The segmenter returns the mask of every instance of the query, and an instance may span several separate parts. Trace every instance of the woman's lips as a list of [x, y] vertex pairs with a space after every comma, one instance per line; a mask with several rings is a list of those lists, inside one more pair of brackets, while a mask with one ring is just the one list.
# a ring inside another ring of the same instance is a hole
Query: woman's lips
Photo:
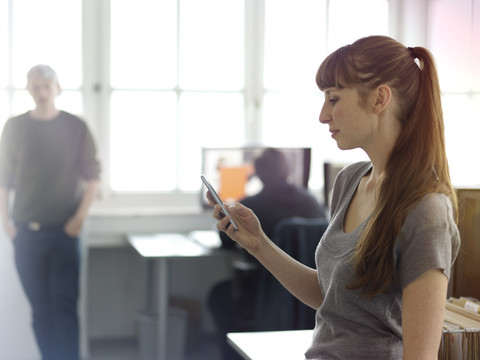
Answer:
[[339, 131], [339, 130], [330, 129], [329, 131], [331, 132], [331, 137], [334, 138], [335, 136]]

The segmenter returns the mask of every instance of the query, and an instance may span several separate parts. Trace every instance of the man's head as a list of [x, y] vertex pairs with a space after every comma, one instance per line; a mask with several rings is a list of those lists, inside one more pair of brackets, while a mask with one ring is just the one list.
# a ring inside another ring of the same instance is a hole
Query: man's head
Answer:
[[272, 148], [267, 148], [256, 158], [254, 163], [255, 169], [256, 174], [264, 184], [268, 185], [274, 183], [282, 183], [286, 181], [289, 174], [289, 170], [287, 161], [284, 154], [280, 151], [276, 149]]
[[49, 65], [37, 65], [31, 68], [27, 74], [27, 88], [34, 100], [38, 108], [39, 107], [54, 106], [55, 98], [60, 92], [60, 87], [56, 73]]
[[58, 84], [58, 78], [56, 73], [51, 67], [47, 65], [40, 64], [31, 68], [27, 74], [27, 80], [29, 83], [32, 79], [36, 78], [40, 78], [48, 80], [54, 83]]

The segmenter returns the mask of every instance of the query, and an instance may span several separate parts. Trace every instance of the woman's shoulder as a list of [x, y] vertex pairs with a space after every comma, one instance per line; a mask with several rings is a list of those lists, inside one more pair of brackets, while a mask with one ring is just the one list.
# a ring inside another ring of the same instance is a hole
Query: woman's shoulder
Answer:
[[442, 193], [431, 193], [425, 195], [418, 203], [414, 205], [408, 213], [395, 245], [396, 251], [399, 283], [404, 288], [428, 270], [440, 268], [448, 279], [451, 273], [451, 267], [458, 253], [460, 246], [460, 236], [452, 210], [453, 206], [448, 196]]
[[431, 193], [423, 196], [423, 198], [416, 204], [412, 208], [408, 213], [405, 222], [410, 228], [420, 230], [436, 227], [450, 227], [455, 226], [455, 218], [452, 203], [449, 197], [443, 193]]
[[367, 161], [363, 161], [350, 164], [344, 167], [338, 174], [334, 182], [332, 194], [331, 205], [332, 215], [336, 208], [343, 202], [348, 202], [351, 196], [345, 196], [353, 191], [353, 187], [355, 187], [363, 176], [368, 172], [371, 167], [371, 162]]
[[341, 181], [345, 181], [349, 179], [353, 179], [359, 177], [357, 176], [363, 177], [368, 170], [369, 170], [371, 166], [371, 162], [369, 161], [360, 161], [362, 162], [357, 162], [347, 165], [341, 170], [340, 171], [337, 176], [337, 180]]

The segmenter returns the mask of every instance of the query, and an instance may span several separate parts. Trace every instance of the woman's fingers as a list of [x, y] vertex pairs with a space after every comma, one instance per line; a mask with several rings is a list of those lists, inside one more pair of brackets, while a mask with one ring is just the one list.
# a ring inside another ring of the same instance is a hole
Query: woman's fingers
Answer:
[[222, 219], [226, 216], [225, 215], [222, 210], [220, 206], [221, 205], [216, 204], [214, 207], [212, 214], [213, 217], [218, 220]]
[[225, 216], [223, 218], [218, 221], [217, 225], [217, 229], [221, 231], [227, 232], [228, 228], [231, 224], [229, 218]]
[[206, 195], [206, 197], [208, 201], [211, 206], [215, 206], [217, 204], [214, 198], [210, 192], [210, 191], [207, 190]]

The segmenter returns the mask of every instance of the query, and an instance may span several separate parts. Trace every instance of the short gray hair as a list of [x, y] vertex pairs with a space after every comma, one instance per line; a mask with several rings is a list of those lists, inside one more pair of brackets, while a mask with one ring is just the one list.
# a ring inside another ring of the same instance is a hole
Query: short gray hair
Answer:
[[50, 66], [42, 64], [38, 64], [40, 65], [36, 65], [29, 70], [27, 74], [27, 80], [29, 83], [31, 79], [35, 77], [40, 77], [44, 79], [46, 79], [58, 84], [58, 78], [56, 72]]

